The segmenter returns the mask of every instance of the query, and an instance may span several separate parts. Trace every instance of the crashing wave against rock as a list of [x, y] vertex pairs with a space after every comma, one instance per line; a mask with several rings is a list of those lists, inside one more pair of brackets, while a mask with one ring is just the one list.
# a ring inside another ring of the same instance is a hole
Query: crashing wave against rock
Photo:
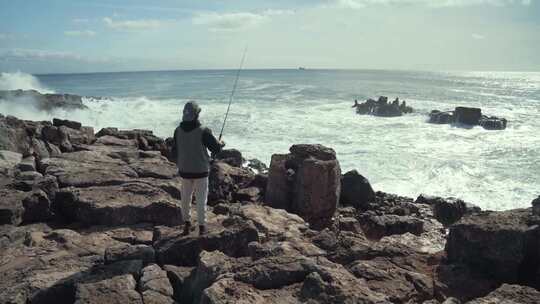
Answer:
[[[106, 128], [94, 135], [93, 129], [72, 121], [35, 122], [0, 116], [0, 274], [0, 303], [322, 303], [460, 303], [483, 303], [508, 302], [529, 304], [538, 303], [540, 282], [539, 225], [538, 199], [534, 201], [535, 208], [497, 212], [486, 212], [459, 199], [422, 196], [415, 200], [373, 190], [367, 179], [354, 170], [341, 176], [335, 151], [321, 145], [293, 145], [288, 154], [274, 156], [268, 173], [250, 169], [239, 151], [228, 150], [217, 156], [211, 167], [207, 234], [199, 237], [194, 233], [183, 235], [180, 202], [180, 180], [170, 154], [170, 141], [155, 137], [151, 131]], [[449, 227], [448, 242], [445, 227]]]
[[413, 112], [413, 108], [406, 105], [406, 101], [402, 101], [401, 105], [398, 97], [392, 103], [388, 103], [388, 97], [380, 96], [378, 100], [368, 99], [366, 102], [359, 104], [356, 99], [353, 108], [357, 108], [356, 109], [357, 114], [367, 114], [376, 116], [389, 117], [394, 117]]
[[504, 130], [507, 126], [507, 120], [499, 117], [482, 115], [482, 112], [480, 108], [456, 107], [454, 111], [448, 111], [444, 112], [437, 110], [432, 111], [429, 116], [429, 122], [436, 124], [456, 124], [472, 126], [478, 125], [488, 130]]
[[28, 103], [36, 106], [40, 110], [49, 111], [57, 108], [72, 109], [84, 109], [87, 107], [83, 104], [81, 96], [69, 94], [42, 94], [35, 90], [12, 90], [4, 91], [0, 90], [0, 100], [4, 100], [9, 102]]

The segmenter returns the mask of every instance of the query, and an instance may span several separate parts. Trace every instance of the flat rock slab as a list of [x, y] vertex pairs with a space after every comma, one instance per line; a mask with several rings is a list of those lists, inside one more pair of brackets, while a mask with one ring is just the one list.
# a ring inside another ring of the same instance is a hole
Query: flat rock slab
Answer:
[[168, 193], [161, 189], [142, 183], [133, 182], [117, 186], [78, 188], [69, 188], [60, 190], [57, 194], [57, 200], [56, 209], [68, 219], [74, 221], [89, 225], [128, 225], [140, 223], [151, 223], [171, 226], [178, 225], [183, 223], [180, 203], [172, 198]]
[[56, 158], [50, 158], [42, 161], [41, 166], [42, 172], [56, 177], [60, 187], [81, 187], [102, 186], [117, 185], [128, 182], [133, 179], [138, 178], [137, 173], [131, 168], [124, 164], [116, 162], [99, 162], [93, 163], [75, 160]]
[[75, 298], [76, 298], [75, 304], [143, 304], [141, 296], [135, 289], [136, 287], [136, 282], [132, 275], [122, 275], [106, 280], [100, 281], [95, 283], [79, 284], [77, 286]]

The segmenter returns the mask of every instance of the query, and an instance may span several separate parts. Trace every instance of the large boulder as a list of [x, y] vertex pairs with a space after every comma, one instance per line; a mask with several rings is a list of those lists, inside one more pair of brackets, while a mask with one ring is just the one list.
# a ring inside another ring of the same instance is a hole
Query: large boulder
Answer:
[[341, 178], [341, 188], [340, 203], [345, 206], [349, 205], [359, 209], [365, 209], [366, 204], [374, 200], [375, 198], [375, 194], [369, 182], [366, 178], [359, 174], [355, 169], [344, 174]]
[[357, 108], [356, 109], [357, 114], [368, 114], [376, 116], [387, 117], [394, 117], [401, 116], [407, 113], [412, 113], [413, 111], [412, 107], [406, 105], [405, 101], [400, 102], [398, 97], [391, 103], [388, 102], [388, 97], [380, 96], [378, 100], [368, 99], [366, 102], [359, 104], [356, 99], [353, 108]]
[[456, 107], [454, 111], [455, 118], [455, 122], [458, 123], [469, 125], [478, 125], [480, 120], [482, 116], [482, 113], [480, 108], [463, 107]]
[[539, 197], [533, 200], [532, 203], [533, 214], [536, 215], [540, 216], [540, 195]]
[[290, 148], [290, 154], [284, 155], [273, 155], [270, 168], [265, 200], [268, 205], [275, 208], [280, 208], [299, 215], [316, 228], [321, 228], [328, 225], [337, 208], [341, 187], [341, 170], [333, 149], [318, 145], [295, 145]]
[[446, 249], [449, 261], [453, 263], [463, 263], [476, 270], [500, 282], [514, 283], [518, 282], [533, 286], [539, 286], [540, 246], [540, 226], [532, 219], [531, 209], [517, 209], [500, 212], [483, 212], [465, 216], [457, 223], [450, 227]]
[[440, 197], [423, 195], [422, 193], [417, 199], [414, 203], [421, 204], [429, 204], [432, 208], [434, 217], [440, 222], [446, 226], [448, 226], [456, 222], [461, 219], [464, 215], [481, 211], [480, 208], [472, 204], [463, 201], [463, 200], [451, 197], [445, 199]]

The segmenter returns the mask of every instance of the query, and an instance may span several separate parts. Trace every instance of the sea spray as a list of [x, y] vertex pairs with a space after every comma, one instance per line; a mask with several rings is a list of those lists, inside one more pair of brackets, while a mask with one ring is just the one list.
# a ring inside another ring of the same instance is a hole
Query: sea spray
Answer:
[[41, 93], [54, 93], [54, 91], [42, 85], [38, 79], [34, 76], [29, 74], [20, 72], [10, 73], [4, 73], [4, 72], [0, 74], [0, 90], [19, 90], [17, 89], [26, 90], [35, 90]]

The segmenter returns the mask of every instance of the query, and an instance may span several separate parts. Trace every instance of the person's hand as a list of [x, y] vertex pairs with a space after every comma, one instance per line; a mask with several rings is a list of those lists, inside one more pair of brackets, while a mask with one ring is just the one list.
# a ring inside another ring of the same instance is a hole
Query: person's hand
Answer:
[[222, 140], [220, 140], [219, 143], [222, 148], [225, 147], [226, 143]]

